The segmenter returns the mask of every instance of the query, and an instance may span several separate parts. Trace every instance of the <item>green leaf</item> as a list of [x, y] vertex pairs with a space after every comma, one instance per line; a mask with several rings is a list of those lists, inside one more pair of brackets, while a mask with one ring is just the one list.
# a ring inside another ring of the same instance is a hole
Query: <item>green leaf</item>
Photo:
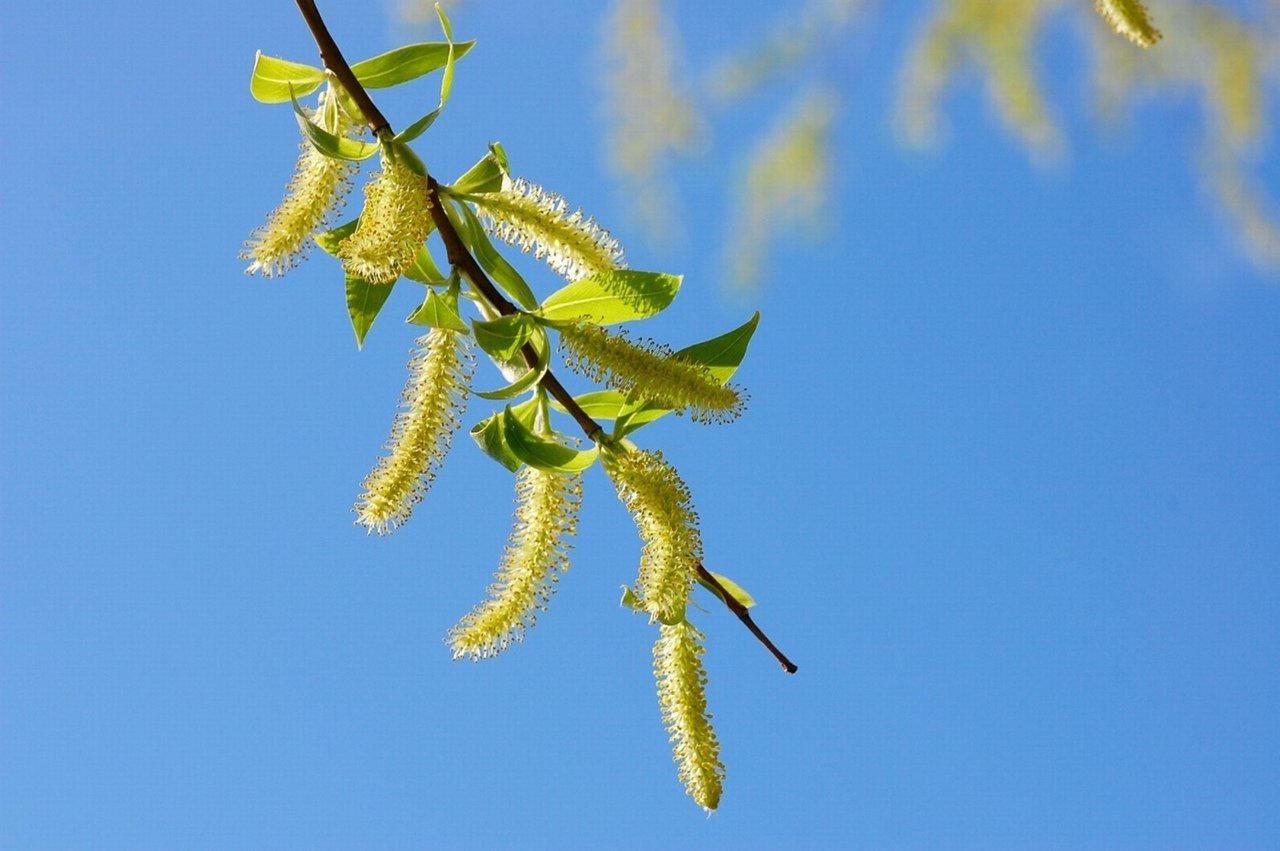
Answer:
[[523, 393], [535, 385], [545, 374], [549, 366], [550, 358], [550, 345], [544, 330], [537, 326], [531, 340], [538, 357], [537, 362], [533, 368], [527, 370], [514, 381], [505, 387], [490, 391], [475, 391], [475, 395], [489, 400], [501, 400], [513, 398]]
[[433, 290], [427, 290], [427, 295], [424, 301], [407, 319], [409, 323], [431, 327], [443, 328], [461, 333], [467, 333], [471, 330], [460, 317], [455, 304], [451, 305], [447, 299], [439, 295]]
[[394, 139], [398, 142], [403, 143], [407, 143], [416, 139], [431, 126], [441, 113], [443, 107], [437, 107], [436, 109], [421, 118], [405, 129], [395, 135]]
[[499, 361], [508, 361], [514, 358], [524, 344], [529, 341], [537, 328], [536, 323], [526, 314], [518, 313], [492, 320], [476, 320], [472, 322], [477, 343], [484, 351]]
[[353, 161], [360, 161], [368, 158], [379, 150], [380, 146], [377, 142], [367, 142], [335, 135], [322, 128], [309, 119], [295, 96], [292, 102], [300, 128], [304, 134], [315, 148], [327, 157]]
[[660, 273], [625, 270], [612, 270], [587, 276], [569, 284], [547, 298], [542, 304], [540, 315], [546, 319], [556, 321], [588, 320], [600, 326], [645, 318], [661, 311], [671, 304], [681, 285], [682, 277]]
[[723, 384], [735, 373], [742, 360], [759, 321], [760, 315], [757, 310], [747, 322], [735, 329], [717, 337], [682, 349], [675, 353], [675, 357], [692, 362], [706, 365], [711, 375]]
[[524, 309], [535, 310], [538, 306], [537, 299], [523, 278], [494, 248], [477, 217], [465, 203], [445, 203], [445, 211], [464, 242], [474, 257], [505, 293]]
[[[722, 574], [711, 572], [712, 576], [721, 584], [726, 591], [744, 607], [749, 609], [757, 604], [755, 599], [744, 589], [732, 580]], [[698, 582], [718, 597], [721, 596], [716, 588], [698, 576]]]
[[[615, 390], [600, 390], [573, 397], [575, 401], [587, 415], [596, 420], [613, 420], [625, 409], [633, 404], [624, 394]], [[553, 400], [551, 404], [559, 411], [567, 414], [567, 410], [560, 403]]]
[[629, 586], [623, 585], [622, 588], [623, 593], [620, 602], [620, 606], [629, 608], [638, 613], [647, 613], [647, 611], [641, 603], [639, 599], [634, 592]]
[[342, 224], [324, 233], [314, 235], [313, 240], [328, 254], [337, 256], [338, 245], [357, 229], [360, 220], [358, 216], [357, 218]]
[[251, 94], [257, 100], [264, 103], [286, 103], [293, 97], [306, 95], [316, 90], [326, 80], [323, 69], [265, 55], [259, 51], [256, 56], [250, 83]]
[[455, 61], [456, 57], [451, 22], [438, 1], [435, 5], [435, 10], [440, 22], [443, 33], [448, 43], [448, 52], [441, 83], [440, 98], [440, 105], [442, 109], [447, 102], [452, 88]]
[[351, 323], [356, 336], [358, 348], [362, 348], [365, 337], [394, 287], [394, 283], [375, 285], [358, 277], [346, 276], [346, 300]]
[[502, 149], [495, 142], [488, 153], [459, 178], [450, 188], [454, 193], [470, 194], [499, 192], [507, 169], [504, 161], [505, 155], [500, 158], [497, 153]]
[[587, 469], [599, 456], [599, 447], [593, 446], [587, 450], [576, 450], [558, 442], [539, 437], [516, 417], [508, 406], [503, 413], [503, 435], [506, 445], [517, 458], [534, 468], [552, 472], [574, 473]]
[[414, 261], [404, 273], [404, 277], [425, 284], [440, 285], [446, 283], [446, 277], [442, 274], [426, 246], [424, 245], [418, 251]]
[[522, 465], [521, 460], [507, 447], [504, 437], [504, 413], [494, 413], [471, 429], [471, 437], [485, 453], [512, 472], [517, 471]]
[[351, 68], [359, 81], [367, 88], [383, 88], [393, 86], [409, 81], [446, 66], [449, 60], [451, 48], [455, 59], [465, 56], [474, 45], [474, 41], [451, 45], [447, 42], [418, 43], [401, 47], [355, 64]]
[[642, 427], [651, 423], [671, 413], [671, 409], [658, 407], [646, 402], [631, 402], [629, 409], [618, 415], [615, 426], [615, 436], [622, 437], [630, 434]]

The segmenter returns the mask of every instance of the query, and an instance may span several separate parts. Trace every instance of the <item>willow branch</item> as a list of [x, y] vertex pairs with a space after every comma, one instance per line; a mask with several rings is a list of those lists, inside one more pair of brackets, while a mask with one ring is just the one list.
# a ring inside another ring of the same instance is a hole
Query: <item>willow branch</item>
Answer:
[[[375, 136], [384, 131], [391, 132], [391, 125], [354, 74], [327, 28], [313, 0], [295, 0], [317, 44], [323, 65], [332, 73], [360, 109]], [[436, 179], [428, 177], [432, 219], [445, 245], [449, 262], [460, 270], [483, 297], [504, 316], [520, 312], [492, 282], [464, 243], [446, 214]], [[746, 607], [728, 593], [717, 579], [700, 562], [697, 566], [699, 578], [714, 589], [726, 606], [774, 656], [789, 674], [798, 669], [772, 642], [754, 622]], [[588, 439], [598, 442], [605, 429], [581, 407], [553, 373], [548, 368], [538, 384], [561, 404], [575, 421]], [[537, 368], [538, 354], [531, 343], [526, 343], [519, 351], [530, 369]]]

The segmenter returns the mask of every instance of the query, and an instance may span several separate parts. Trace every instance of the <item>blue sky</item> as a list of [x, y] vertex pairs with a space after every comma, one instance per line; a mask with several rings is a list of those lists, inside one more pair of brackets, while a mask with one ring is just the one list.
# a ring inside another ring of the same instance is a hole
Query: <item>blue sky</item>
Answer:
[[[1142, 110], [1123, 144], [1106, 144], [1089, 128], [1077, 47], [1051, 50], [1045, 73], [1073, 135], [1069, 161], [1042, 172], [994, 122], [974, 85], [949, 96], [950, 141], [931, 156], [901, 150], [888, 117], [904, 37], [920, 20], [921, 6], [897, 3], [843, 74], [835, 218], [819, 247], [782, 246], [764, 290], [746, 302], [723, 286], [720, 247], [732, 201], [722, 188], [760, 120], [750, 107], [718, 121], [723, 158], [680, 167], [691, 239], [672, 251], [646, 247], [602, 166], [597, 86], [598, 3], [471, 3], [454, 18], [458, 34], [481, 42], [459, 67], [453, 103], [418, 150], [438, 174], [455, 175], [501, 139], [515, 169], [589, 209], [629, 245], [631, 265], [685, 273], [682, 295], [651, 332], [681, 346], [738, 324], [758, 306], [764, 319], [740, 376], [753, 402], [733, 426], [701, 427], [673, 417], [640, 435], [679, 466], [700, 507], [708, 561], [758, 597], [758, 619], [801, 668], [788, 678], [725, 611], [707, 605], [709, 696], [729, 773], [722, 808], [708, 820], [679, 789], [653, 694], [649, 626], [616, 605], [639, 557], [634, 528], [599, 470], [591, 472], [572, 569], [530, 639], [493, 663], [451, 663], [442, 635], [483, 593], [509, 528], [512, 480], [460, 435], [444, 472], [411, 524], [387, 540], [368, 538], [351, 523], [350, 504], [389, 427], [414, 331], [398, 322], [415, 300], [398, 290], [362, 352], [352, 343], [338, 267], [321, 255], [280, 281], [246, 278], [236, 251], [288, 179], [298, 139], [289, 109], [252, 102], [246, 84], [255, 49], [310, 62], [316, 53], [292, 3], [140, 3], [19, 4], [4, 14], [1, 86], [13, 120], [4, 138], [6, 299], [0, 330], [0, 847], [17, 849], [514, 848], [1262, 848], [1280, 845], [1280, 287], [1245, 261], [1187, 165], [1200, 137], [1194, 108], [1172, 99]], [[683, 9], [696, 62], [760, 31], [771, 6], [754, 2]], [[321, 6], [350, 59], [379, 53], [401, 41], [385, 7], [329, 3]], [[435, 98], [430, 84], [385, 102], [403, 126]], [[1259, 171], [1273, 197], [1280, 194], [1275, 158]], [[542, 293], [556, 283], [530, 265]]]

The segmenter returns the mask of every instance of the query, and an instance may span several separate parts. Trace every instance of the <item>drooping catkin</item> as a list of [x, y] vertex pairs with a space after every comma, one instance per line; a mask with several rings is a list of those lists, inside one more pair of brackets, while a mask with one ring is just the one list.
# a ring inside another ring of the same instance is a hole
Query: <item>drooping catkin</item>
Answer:
[[678, 775], [687, 792], [697, 804], [709, 811], [716, 809], [721, 798], [724, 768], [719, 758], [719, 746], [707, 708], [705, 691], [706, 675], [700, 659], [704, 651], [701, 633], [686, 622], [672, 625], [661, 624], [659, 637], [654, 646], [654, 668], [661, 714], [673, 748], [673, 757], [678, 766]]
[[531, 252], [570, 282], [592, 274], [626, 267], [621, 246], [608, 232], [580, 210], [572, 211], [563, 198], [523, 179], [505, 178], [502, 191], [475, 195], [471, 199], [477, 206], [487, 231], [524, 252]]
[[737, 418], [745, 408], [744, 394], [734, 385], [719, 383], [705, 365], [682, 359], [668, 348], [648, 341], [639, 344], [629, 341], [625, 331], [613, 334], [596, 325], [577, 323], [559, 329], [561, 343], [569, 368], [598, 383], [679, 413], [687, 412], [695, 422], [726, 422]]
[[632, 516], [643, 545], [635, 591], [637, 598], [652, 620], [673, 621], [681, 618], [702, 556], [702, 546], [698, 524], [689, 490], [675, 469], [664, 460], [661, 452], [634, 449], [604, 455], [604, 468], [614, 484], [620, 498]]
[[1140, 0], [1096, 0], [1095, 5], [1097, 11], [1110, 26], [1118, 33], [1141, 47], [1150, 47], [1162, 38], [1161, 32], [1155, 28], [1145, 7]]
[[[280, 205], [268, 215], [265, 223], [254, 230], [240, 255], [241, 259], [252, 261], [246, 269], [247, 274], [260, 273], [266, 277], [282, 275], [296, 265], [310, 245], [312, 235], [331, 221], [334, 212], [342, 206], [357, 168], [354, 163], [325, 156], [304, 138], [295, 171], [287, 186], [285, 196]], [[319, 107], [312, 115], [324, 116], [325, 129], [339, 136], [351, 134], [355, 125], [337, 104], [326, 107], [326, 100], [335, 96], [331, 89], [322, 93]]]
[[568, 538], [575, 534], [581, 495], [581, 475], [544, 471], [524, 466], [517, 476], [517, 503], [514, 526], [493, 583], [487, 590], [488, 598], [460, 620], [447, 635], [455, 659], [465, 657], [478, 660], [495, 656], [513, 643], [522, 640], [527, 630], [535, 624], [537, 610], [545, 610], [561, 573], [568, 569]]
[[337, 251], [346, 272], [374, 284], [390, 284], [402, 275], [412, 264], [432, 229], [431, 204], [427, 178], [416, 172], [400, 159], [383, 154], [382, 172], [374, 173], [365, 188], [365, 201], [357, 229], [339, 244]]
[[388, 441], [384, 447], [388, 451], [365, 478], [362, 493], [355, 506], [356, 522], [371, 532], [389, 534], [405, 522], [424, 495], [446, 454], [465, 408], [474, 361], [469, 348], [470, 337], [437, 327], [418, 339], [409, 367], [409, 375]]

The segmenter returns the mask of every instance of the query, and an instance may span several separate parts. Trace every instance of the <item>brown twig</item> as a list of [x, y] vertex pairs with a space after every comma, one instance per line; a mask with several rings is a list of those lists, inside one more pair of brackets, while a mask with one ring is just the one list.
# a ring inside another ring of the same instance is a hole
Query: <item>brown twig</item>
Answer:
[[[295, 0], [319, 48], [321, 60], [359, 107], [375, 137], [383, 131], [391, 132], [391, 126], [354, 74], [328, 30], [313, 0]], [[432, 220], [445, 245], [449, 262], [460, 270], [487, 301], [504, 316], [520, 312], [492, 282], [470, 252], [447, 216], [436, 179], [428, 177]], [[789, 674], [798, 669], [772, 642], [756, 624], [746, 608], [728, 592], [712, 573], [699, 562], [697, 569], [700, 580], [713, 588], [724, 603], [774, 656]], [[605, 429], [581, 407], [548, 368], [538, 384], [558, 401], [576, 422], [588, 439], [598, 443]], [[521, 347], [521, 353], [530, 370], [536, 367], [539, 356], [530, 342]]]

